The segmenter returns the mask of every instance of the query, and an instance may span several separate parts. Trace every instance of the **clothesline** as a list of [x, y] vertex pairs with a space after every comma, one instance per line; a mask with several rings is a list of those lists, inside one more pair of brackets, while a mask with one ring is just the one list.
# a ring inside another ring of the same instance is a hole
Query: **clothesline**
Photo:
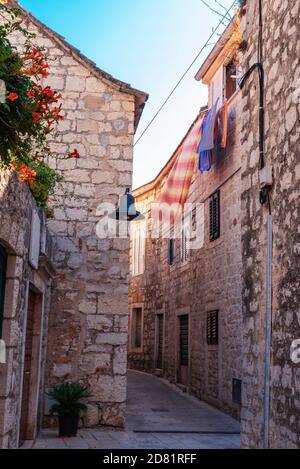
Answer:
[[211, 157], [212, 151], [217, 145], [221, 148], [225, 148], [227, 143], [228, 115], [228, 104], [226, 100], [218, 111], [218, 104], [219, 100], [217, 100], [212, 108], [202, 113], [198, 116], [184, 141], [172, 168], [158, 198], [153, 205], [151, 213], [152, 217], [159, 220], [169, 220], [174, 223], [178, 213], [187, 200], [193, 175], [194, 175], [197, 163], [200, 173], [211, 170]]

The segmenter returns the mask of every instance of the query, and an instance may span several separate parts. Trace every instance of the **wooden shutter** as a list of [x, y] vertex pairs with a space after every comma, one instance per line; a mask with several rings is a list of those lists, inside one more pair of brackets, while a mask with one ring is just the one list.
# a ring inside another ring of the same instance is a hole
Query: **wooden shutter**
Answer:
[[0, 339], [2, 336], [2, 328], [4, 309], [4, 301], [5, 289], [6, 273], [7, 259], [7, 255], [4, 249], [0, 246]]
[[145, 265], [145, 251], [146, 243], [145, 232], [142, 228], [138, 228], [135, 232], [134, 234], [133, 241], [133, 275], [139, 275], [143, 273], [144, 273]]
[[167, 246], [168, 252], [168, 263], [169, 265], [173, 265], [175, 252], [175, 240], [173, 239], [169, 239], [168, 242], [168, 248]]
[[208, 312], [207, 315], [207, 344], [210, 345], [217, 345], [218, 343], [218, 311], [216, 310], [217, 311]]
[[211, 196], [210, 195], [209, 202], [209, 235], [210, 241], [212, 241], [220, 237], [220, 191], [218, 191]]
[[179, 317], [180, 325], [180, 365], [183, 366], [188, 366], [189, 358], [189, 319], [188, 315], [184, 315]]
[[181, 249], [181, 261], [184, 262], [188, 261], [189, 259], [189, 246], [190, 248], [189, 239], [189, 231], [187, 227], [184, 227], [182, 230]]

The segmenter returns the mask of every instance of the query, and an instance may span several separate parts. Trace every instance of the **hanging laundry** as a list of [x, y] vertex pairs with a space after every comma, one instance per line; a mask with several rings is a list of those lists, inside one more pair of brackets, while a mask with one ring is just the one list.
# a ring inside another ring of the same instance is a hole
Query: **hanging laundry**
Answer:
[[211, 159], [212, 155], [211, 154], [212, 150], [204, 150], [206, 151], [202, 151], [199, 156], [199, 171], [202, 173], [210, 170], [211, 168]]
[[[202, 173], [206, 171], [209, 171], [211, 167], [211, 156], [210, 154], [211, 150], [204, 150], [199, 153], [199, 171]], [[202, 136], [206, 133], [207, 125], [209, 118], [210, 110], [204, 117], [202, 127]], [[197, 149], [197, 153], [199, 150], [200, 142]]]
[[226, 99], [221, 108], [217, 111], [218, 99], [213, 107], [208, 111], [204, 117], [202, 129], [202, 136], [196, 152], [199, 154], [199, 171], [202, 173], [210, 170], [212, 165], [213, 150], [215, 151], [217, 157], [221, 155], [221, 150], [226, 148], [228, 127], [228, 103]]
[[222, 107], [220, 117], [221, 115], [221, 125], [222, 137], [220, 145], [222, 149], [226, 148], [227, 143], [228, 125], [228, 102], [229, 101], [225, 100]]
[[[197, 155], [196, 150], [201, 136], [201, 132], [203, 121], [203, 114], [198, 116], [180, 149], [176, 160], [158, 198], [152, 206], [152, 210], [151, 213], [152, 217], [161, 220], [170, 220], [171, 223], [175, 223], [177, 216], [181, 213], [181, 209], [186, 202], [189, 192], [192, 179], [197, 162]], [[178, 204], [178, 210], [174, 212], [174, 204]]]
[[218, 97], [213, 107], [210, 109], [206, 115], [205, 123], [205, 127], [202, 130], [202, 134], [200, 142], [198, 146], [197, 152], [200, 154], [201, 152], [206, 150], [210, 150], [214, 148], [214, 134], [217, 111], [217, 110], [219, 99]]

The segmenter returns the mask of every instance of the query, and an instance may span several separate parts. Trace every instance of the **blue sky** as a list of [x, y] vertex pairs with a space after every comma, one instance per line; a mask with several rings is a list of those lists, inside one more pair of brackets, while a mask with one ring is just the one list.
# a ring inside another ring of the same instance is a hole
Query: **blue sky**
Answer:
[[[119, 79], [129, 83], [134, 87], [148, 92], [150, 96], [137, 132], [137, 138], [187, 67], [192, 61], [219, 21], [217, 16], [198, 0], [20, 0], [21, 4], [38, 18], [59, 33], [91, 59], [96, 62], [98, 66]], [[193, 79], [195, 74], [212, 47], [207, 47], [161, 114], [151, 128], [134, 149], [134, 188], [154, 178], [170, 157], [198, 112], [199, 108], [207, 102], [207, 88]], [[215, 0], [207, 0], [213, 7], [222, 11]], [[219, 0], [224, 6], [229, 7], [233, 0]], [[213, 42], [219, 39], [216, 35]]]

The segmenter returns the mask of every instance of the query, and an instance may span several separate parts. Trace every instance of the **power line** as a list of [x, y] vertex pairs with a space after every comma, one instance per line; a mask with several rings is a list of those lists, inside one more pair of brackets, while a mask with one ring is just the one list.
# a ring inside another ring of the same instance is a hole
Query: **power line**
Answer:
[[217, 26], [213, 30], [211, 34], [204, 45], [198, 53], [192, 62], [181, 77], [162, 104], [157, 111], [138, 139], [133, 146], [136, 146], [140, 141], [151, 126], [161, 112], [172, 96], [186, 76], [193, 66], [214, 35], [221, 25], [224, 19], [235, 5], [237, 0], [234, 0], [230, 7], [226, 11], [226, 12], [220, 20]]
[[229, 19], [230, 17], [230, 15], [229, 15], [228, 14], [226, 10], [226, 7], [219, 1], [218, 0], [214, 0], [216, 4], [218, 4], [221, 8], [226, 11], [226, 13], [227, 17], [229, 16]]
[[211, 12], [221, 17], [221, 20], [220, 20], [225, 26], [224, 19], [226, 19], [228, 22], [227, 12], [224, 18], [224, 16], [223, 14], [213, 8], [204, 0], [200, 0], [202, 4], [206, 6]]

